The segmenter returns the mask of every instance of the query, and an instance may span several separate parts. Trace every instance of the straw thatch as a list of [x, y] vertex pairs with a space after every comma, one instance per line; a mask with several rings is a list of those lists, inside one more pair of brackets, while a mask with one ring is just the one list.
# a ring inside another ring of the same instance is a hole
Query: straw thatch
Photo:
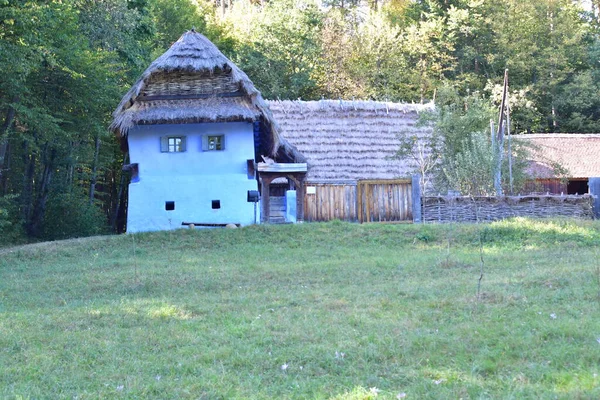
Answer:
[[531, 134], [514, 136], [516, 139], [533, 145], [533, 159], [529, 169], [530, 174], [538, 178], [555, 178], [553, 164], [557, 164], [566, 170], [566, 174], [568, 178], [579, 178], [600, 177], [600, 134], [566, 134]]
[[124, 138], [132, 127], [139, 125], [195, 123], [204, 122], [247, 121], [261, 121], [262, 143], [266, 153], [281, 162], [305, 162], [304, 156], [279, 135], [279, 129], [266, 102], [245, 73], [222, 54], [215, 45], [204, 36], [192, 30], [185, 33], [161, 56], [154, 61], [125, 95], [113, 114], [114, 119], [109, 129]]
[[409, 175], [415, 170], [410, 161], [391, 159], [400, 147], [399, 136], [405, 135], [424, 138], [431, 134], [431, 127], [417, 125], [418, 114], [423, 111], [432, 109], [434, 105], [408, 104], [368, 101], [320, 100], [322, 101], [269, 101], [269, 105], [281, 129], [281, 134], [307, 158], [310, 168], [307, 179], [313, 181], [319, 180], [332, 181], [366, 179], [391, 179]]

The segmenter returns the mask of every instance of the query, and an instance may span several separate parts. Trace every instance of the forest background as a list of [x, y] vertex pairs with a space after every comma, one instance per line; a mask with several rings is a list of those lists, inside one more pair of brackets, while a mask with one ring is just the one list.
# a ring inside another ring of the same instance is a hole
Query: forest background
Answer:
[[209, 37], [221, 51], [246, 72], [267, 99], [365, 99], [405, 102], [427, 102], [435, 99], [440, 108], [453, 107], [460, 109], [483, 99], [491, 106], [498, 99], [505, 69], [510, 71], [511, 116], [514, 132], [600, 132], [600, 1], [546, 0], [371, 0], [252, 0], [50, 0], [42, 1], [0, 0], [0, 242], [4, 244], [28, 240], [55, 239], [120, 231], [124, 225], [127, 173], [121, 170], [128, 157], [120, 151], [119, 141], [107, 130], [113, 109], [141, 72], [187, 30], [193, 28]]

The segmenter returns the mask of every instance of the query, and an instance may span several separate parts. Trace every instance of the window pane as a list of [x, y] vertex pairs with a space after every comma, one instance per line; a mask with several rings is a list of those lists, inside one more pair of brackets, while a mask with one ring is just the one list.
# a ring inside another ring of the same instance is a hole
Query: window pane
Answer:
[[208, 150], [223, 150], [222, 140], [223, 136], [208, 136]]
[[182, 150], [182, 138], [180, 137], [169, 137], [168, 140], [168, 151], [171, 152], [181, 152]]

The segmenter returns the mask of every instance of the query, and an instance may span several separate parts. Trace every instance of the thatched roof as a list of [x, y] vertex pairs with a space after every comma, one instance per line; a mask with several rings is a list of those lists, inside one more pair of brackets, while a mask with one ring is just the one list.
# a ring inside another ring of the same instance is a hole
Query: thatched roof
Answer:
[[399, 135], [417, 136], [421, 139], [432, 133], [431, 127], [417, 125], [418, 113], [433, 108], [433, 104], [408, 104], [368, 101], [353, 101], [323, 100], [319, 101], [268, 101], [274, 117], [278, 122], [283, 136], [307, 158], [310, 168], [307, 178], [314, 181], [319, 180], [391, 179], [410, 175], [415, 167], [408, 161], [390, 159], [400, 147]]
[[534, 177], [541, 178], [555, 178], [552, 164], [556, 163], [567, 170], [567, 177], [572, 178], [579, 178], [600, 177], [600, 134], [572, 134], [564, 133], [562, 134], [528, 134], [513, 136], [517, 139], [533, 145], [533, 161], [530, 167], [530, 172]]
[[109, 129], [122, 137], [126, 136], [131, 128], [137, 125], [170, 124], [235, 121], [260, 121], [263, 125], [263, 144], [265, 152], [283, 162], [305, 162], [303, 156], [279, 135], [279, 129], [266, 102], [245, 73], [220, 52], [217, 47], [204, 36], [192, 30], [185, 33], [162, 55], [153, 62], [125, 95], [113, 114], [114, 119]]

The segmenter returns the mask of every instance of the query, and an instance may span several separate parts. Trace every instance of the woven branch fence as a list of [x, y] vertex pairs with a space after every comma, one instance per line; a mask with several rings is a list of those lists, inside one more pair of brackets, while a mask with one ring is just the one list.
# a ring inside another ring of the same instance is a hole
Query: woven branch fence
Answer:
[[562, 216], [589, 219], [593, 219], [593, 212], [592, 208], [594, 197], [590, 195], [528, 195], [524, 196], [474, 197], [441, 196], [422, 197], [422, 217], [424, 222], [466, 222], [491, 221], [514, 217], [534, 217], [538, 218]]

